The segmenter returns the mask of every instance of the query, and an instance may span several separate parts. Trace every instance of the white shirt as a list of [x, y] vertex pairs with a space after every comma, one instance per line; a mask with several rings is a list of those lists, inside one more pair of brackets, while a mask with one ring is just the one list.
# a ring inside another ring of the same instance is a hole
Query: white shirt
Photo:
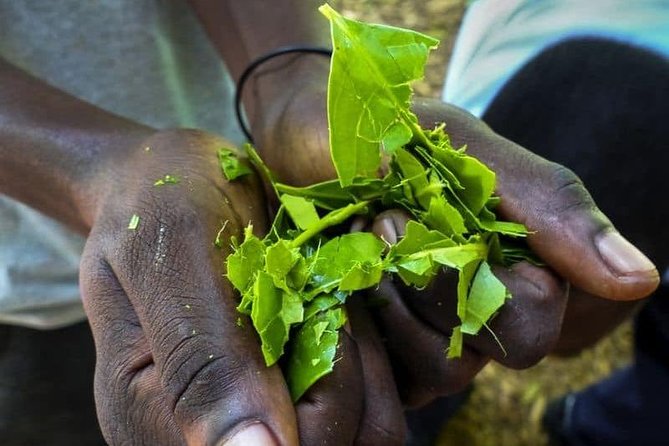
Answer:
[[477, 0], [469, 8], [461, 25], [450, 62], [443, 95], [445, 101], [464, 108], [476, 116], [481, 117], [495, 96], [509, 79], [532, 58], [551, 45], [571, 37], [588, 36], [604, 37], [644, 47], [665, 54], [669, 54], [669, 0]]
[[[216, 51], [209, 41], [186, 1], [132, 0], [0, 0], [0, 56], [48, 83], [109, 111], [157, 128], [176, 127], [194, 127], [216, 132], [237, 143], [244, 139], [232, 113], [232, 82]], [[0, 194], [0, 322], [38, 328], [55, 328], [85, 319], [78, 288], [78, 267], [84, 239], [43, 215]]]

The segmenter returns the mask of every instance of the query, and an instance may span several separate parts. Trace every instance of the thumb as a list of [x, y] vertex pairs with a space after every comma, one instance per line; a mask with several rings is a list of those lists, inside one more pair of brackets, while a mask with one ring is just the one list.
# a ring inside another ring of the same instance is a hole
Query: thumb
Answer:
[[569, 169], [540, 157], [495, 133], [483, 122], [461, 109], [438, 101], [425, 100], [414, 105], [422, 123], [429, 126], [436, 122], [448, 122], [451, 139], [455, 147], [467, 144], [469, 153], [479, 158], [497, 173], [497, 193], [502, 199], [497, 211], [503, 218], [524, 223], [532, 233], [528, 238], [529, 245], [547, 264], [568, 281], [591, 294], [614, 300], [634, 300], [642, 298], [653, 292], [659, 284], [659, 274], [653, 263], [617, 231], [611, 222], [598, 208], [579, 178]]

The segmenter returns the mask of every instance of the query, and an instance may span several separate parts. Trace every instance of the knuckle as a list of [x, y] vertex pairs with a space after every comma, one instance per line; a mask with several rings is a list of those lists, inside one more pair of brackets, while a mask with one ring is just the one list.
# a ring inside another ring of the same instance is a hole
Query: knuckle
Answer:
[[175, 417], [182, 420], [194, 420], [198, 415], [206, 412], [220, 401], [231, 399], [236, 393], [244, 389], [243, 384], [247, 377], [247, 368], [239, 362], [225, 356], [213, 356], [209, 355], [200, 361], [189, 359], [184, 362], [178, 373], [165, 383], [171, 395]]
[[589, 210], [594, 207], [594, 203], [586, 189], [582, 181], [573, 171], [566, 167], [558, 164], [553, 163], [550, 181], [551, 186], [549, 194], [548, 207], [555, 215], [559, 215], [569, 212], [583, 210]]
[[518, 299], [510, 315], [513, 322], [498, 325], [494, 328], [503, 346], [508, 346], [501, 358], [495, 358], [509, 368], [524, 369], [535, 365], [548, 355], [559, 339], [565, 302], [559, 287], [551, 287], [543, 290], [537, 289], [536, 295], [526, 299]]

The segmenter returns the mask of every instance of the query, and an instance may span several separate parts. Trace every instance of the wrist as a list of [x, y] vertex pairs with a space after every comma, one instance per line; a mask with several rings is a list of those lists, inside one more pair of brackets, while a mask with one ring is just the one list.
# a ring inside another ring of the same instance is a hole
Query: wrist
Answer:
[[308, 92], [325, 97], [327, 86], [329, 67], [329, 58], [322, 54], [297, 52], [276, 56], [260, 65], [249, 75], [241, 97], [246, 112], [249, 128], [253, 134], [261, 132], [269, 125], [273, 125], [278, 117], [296, 99], [306, 97], [301, 93]]

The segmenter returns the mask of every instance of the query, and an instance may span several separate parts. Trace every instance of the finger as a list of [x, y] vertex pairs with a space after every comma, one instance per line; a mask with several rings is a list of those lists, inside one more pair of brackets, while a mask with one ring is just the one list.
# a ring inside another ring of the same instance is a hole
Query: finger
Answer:
[[216, 444], [227, 441], [244, 441], [259, 444], [297, 444], [297, 431], [293, 407], [279, 367], [266, 367], [257, 338], [250, 322], [236, 311], [236, 299], [230, 286], [222, 277], [224, 256], [211, 243], [215, 234], [209, 231], [215, 224], [204, 224], [192, 209], [158, 210], [144, 213], [140, 226], [134, 231], [126, 231], [116, 243], [105, 247], [112, 268], [135, 310], [152, 352], [157, 373], [176, 421], [189, 444]]
[[[483, 355], [488, 356], [508, 367], [519, 369], [525, 368], [535, 364], [549, 353], [558, 341], [567, 300], [567, 286], [547, 269], [536, 267], [526, 262], [514, 264], [511, 268], [494, 267], [494, 273], [506, 286], [512, 295], [487, 325], [482, 328], [476, 336], [464, 335], [464, 343]], [[440, 333], [449, 333], [454, 325], [460, 323], [455, 315], [457, 306], [457, 294], [456, 290], [457, 276], [454, 272], [450, 271], [438, 275], [430, 286], [423, 290], [418, 290], [408, 287], [400, 287], [402, 294], [406, 296], [406, 302], [411, 311]]]
[[406, 226], [411, 217], [404, 211], [399, 209], [392, 209], [381, 213], [374, 219], [372, 227], [372, 232], [390, 244], [395, 244], [404, 235]]
[[[88, 316], [95, 342], [97, 356], [94, 389], [99, 425], [108, 444], [142, 444], [183, 445], [185, 440], [170, 410], [158, 377], [149, 346], [144, 336], [138, 319], [123, 290], [108, 265], [99, 258], [84, 256], [81, 267], [81, 287], [84, 306]], [[149, 425], [155, 429], [146, 429]]]
[[449, 359], [445, 355], [449, 344], [449, 338], [419, 321], [405, 305], [396, 287], [384, 278], [377, 291], [373, 291], [375, 299], [383, 299], [387, 304], [373, 311], [379, 318], [381, 331], [386, 341], [386, 346], [394, 366], [401, 396], [405, 403], [412, 407], [417, 407], [428, 403], [436, 397], [450, 395], [463, 390], [488, 361], [488, 359], [464, 345], [461, 358]]
[[560, 165], [548, 161], [499, 136], [481, 122], [462, 110], [434, 101], [417, 104], [416, 109], [426, 124], [444, 120], [448, 116], [452, 139], [455, 145], [467, 144], [471, 153], [477, 156], [497, 173], [497, 192], [502, 199], [498, 210], [503, 217], [524, 223], [532, 232], [528, 239], [531, 248], [555, 270], [573, 284], [592, 294], [615, 300], [635, 300], [649, 295], [659, 284], [659, 274], [650, 260], [617, 232], [613, 225], [597, 207], [582, 183], [574, 173]]
[[397, 392], [397, 386], [393, 378], [392, 371], [384, 346], [371, 318], [362, 300], [362, 296], [354, 296], [348, 303], [349, 317], [361, 360], [364, 386], [364, 408], [357, 434], [355, 444], [360, 446], [371, 445], [404, 445], [407, 433], [407, 429], [400, 398]]
[[507, 287], [512, 295], [490, 322], [489, 329], [483, 328], [476, 336], [465, 336], [465, 343], [485, 355], [510, 368], [522, 369], [535, 365], [552, 351], [559, 339], [564, 315], [567, 304], [568, 287], [546, 269], [533, 266], [525, 262], [521, 262], [508, 269], [498, 267], [494, 268], [494, 273]]
[[363, 410], [364, 391], [362, 378], [363, 373], [356, 341], [344, 330], [340, 330], [336, 357], [333, 371], [315, 383], [305, 394], [296, 405], [300, 440], [300, 444], [307, 445], [324, 445], [343, 446], [353, 444]]

